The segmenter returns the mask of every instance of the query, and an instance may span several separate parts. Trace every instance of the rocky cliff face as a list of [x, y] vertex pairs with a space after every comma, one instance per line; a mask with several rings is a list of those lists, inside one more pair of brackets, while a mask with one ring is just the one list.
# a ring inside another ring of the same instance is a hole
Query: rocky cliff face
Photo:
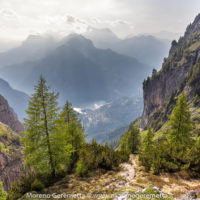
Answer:
[[23, 132], [23, 127], [12, 110], [9, 106], [7, 101], [4, 97], [0, 95], [0, 180], [3, 181], [3, 185], [6, 190], [8, 190], [10, 186], [11, 183], [19, 178], [23, 171], [22, 156], [20, 142], [18, 132], [19, 134], [22, 130]]
[[2, 96], [0, 94], [0, 122], [2, 122], [2, 123], [7, 125], [14, 131], [18, 133], [22, 131], [23, 131], [23, 126], [18, 120], [12, 109], [8, 104], [7, 100]]
[[5, 190], [9, 190], [10, 186], [11, 183], [18, 179], [23, 172], [22, 156], [20, 142], [18, 134], [14, 133], [7, 125], [0, 123], [0, 180], [3, 181], [3, 185], [5, 189]]
[[200, 30], [200, 14], [195, 18], [194, 22], [187, 27], [184, 37], [181, 37], [178, 42], [174, 41], [172, 43], [168, 58], [163, 61], [162, 69], [158, 72], [153, 74], [152, 77], [148, 77], [144, 82], [143, 87], [144, 109], [142, 117], [141, 127], [144, 129], [150, 125], [154, 128], [159, 129], [163, 121], [166, 121], [171, 111], [176, 98], [180, 93], [184, 91], [187, 95], [190, 100], [194, 102], [196, 98], [199, 98], [197, 90], [200, 89], [200, 84], [198, 85], [198, 80], [200, 76], [198, 77], [200, 70]]

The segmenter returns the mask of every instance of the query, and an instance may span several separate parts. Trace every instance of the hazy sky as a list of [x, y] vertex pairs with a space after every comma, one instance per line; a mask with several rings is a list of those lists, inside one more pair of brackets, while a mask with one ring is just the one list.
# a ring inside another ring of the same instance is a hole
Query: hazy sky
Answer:
[[107, 27], [114, 31], [118, 36], [123, 37], [131, 34], [152, 33], [163, 31], [176, 32], [182, 33], [186, 27], [194, 18], [200, 10], [200, 0], [0, 0], [0, 40], [23, 40], [30, 34], [41, 34], [50, 32], [53, 33], [63, 35], [73, 31], [80, 33], [84, 32], [89, 25], [98, 28], [103, 28]]

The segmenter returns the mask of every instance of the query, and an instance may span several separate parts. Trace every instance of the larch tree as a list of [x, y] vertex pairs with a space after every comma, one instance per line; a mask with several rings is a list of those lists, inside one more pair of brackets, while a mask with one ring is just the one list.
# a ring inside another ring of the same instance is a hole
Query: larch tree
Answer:
[[59, 110], [57, 100], [59, 95], [50, 91], [50, 88], [46, 84], [46, 80], [41, 76], [37, 86], [35, 86], [35, 93], [31, 97], [29, 101], [29, 106], [26, 112], [28, 117], [24, 120], [25, 130], [22, 140], [25, 146], [24, 150], [25, 156], [25, 162], [26, 166], [31, 167], [39, 174], [46, 174], [55, 177], [59, 171], [64, 169], [69, 161], [71, 154], [71, 144], [64, 142], [64, 134], [60, 123], [59, 122], [59, 117], [58, 112]]
[[154, 135], [151, 128], [149, 127], [148, 126], [148, 130], [143, 140], [142, 154], [141, 152], [140, 157], [140, 159], [143, 165], [145, 166], [146, 170], [150, 170], [151, 169], [152, 161], [154, 153], [154, 144], [153, 137]]
[[120, 140], [119, 149], [120, 151], [124, 151], [130, 153], [136, 153], [137, 149], [138, 150], [140, 143], [140, 133], [139, 129], [133, 127], [129, 127], [129, 130], [125, 132], [123, 136], [122, 136]]
[[171, 151], [171, 157], [173, 158], [173, 162], [176, 166], [177, 164], [177, 169], [185, 169], [189, 167], [190, 163], [189, 159], [186, 155], [188, 150], [190, 149], [192, 142], [192, 133], [193, 127], [190, 113], [187, 101], [186, 95], [183, 93], [178, 99], [177, 104], [174, 108], [170, 117], [170, 130], [167, 136], [169, 144]]
[[184, 93], [178, 98], [177, 106], [174, 107], [172, 114], [170, 117], [170, 124], [171, 128], [169, 134], [168, 133], [168, 138], [170, 143], [176, 145], [187, 146], [191, 143], [192, 133], [193, 125], [192, 127], [192, 122], [189, 109], [187, 102], [187, 99]]
[[67, 101], [64, 106], [60, 115], [61, 117], [61, 119], [65, 125], [64, 129], [66, 141], [71, 144], [72, 148], [72, 163], [76, 162], [78, 158], [79, 151], [81, 147], [85, 142], [84, 128], [83, 127], [80, 120], [79, 121], [77, 113], [74, 110], [72, 106], [72, 104]]

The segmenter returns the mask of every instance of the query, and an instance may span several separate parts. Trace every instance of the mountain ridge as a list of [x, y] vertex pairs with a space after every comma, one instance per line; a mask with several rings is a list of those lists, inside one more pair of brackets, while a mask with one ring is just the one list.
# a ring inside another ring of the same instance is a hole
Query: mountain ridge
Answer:
[[56, 39], [51, 36], [30, 35], [29, 35], [26, 39], [26, 40], [16, 47], [5, 52], [0, 53], [0, 67], [6, 66], [14, 64], [18, 64], [22, 63], [26, 61], [31, 61], [40, 59], [44, 57], [45, 55], [56, 47]]
[[122, 39], [119, 39], [109, 28], [109, 31], [108, 31], [104, 29], [100, 29], [90, 28], [92, 29], [84, 34], [83, 34], [86, 38], [91, 39], [96, 47], [98, 48], [105, 49], [109, 48], [121, 54], [131, 57], [135, 58], [141, 62], [148, 64], [154, 67], [155, 68], [159, 69], [162, 61], [163, 57], [167, 56], [168, 51], [170, 43], [168, 40], [164, 39], [160, 39], [152, 35], [146, 35], [148, 34], [142, 35], [130, 36], [126, 38]]
[[6, 100], [7, 100], [9, 105], [13, 108], [19, 120], [22, 121], [25, 116], [25, 111], [28, 105], [28, 102], [29, 96], [23, 92], [16, 90], [11, 87], [9, 83], [2, 79], [0, 79], [0, 91], [2, 95], [3, 96], [4, 96]]
[[10, 107], [6, 99], [0, 94], [0, 122], [7, 125], [14, 131], [18, 133], [22, 132], [24, 130], [23, 126], [19, 121], [13, 111]]

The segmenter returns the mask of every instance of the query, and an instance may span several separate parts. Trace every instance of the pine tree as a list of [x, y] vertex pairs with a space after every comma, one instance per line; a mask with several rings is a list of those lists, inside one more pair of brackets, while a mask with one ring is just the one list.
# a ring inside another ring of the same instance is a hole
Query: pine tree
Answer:
[[6, 200], [7, 198], [7, 193], [4, 191], [2, 182], [0, 180], [0, 200]]
[[72, 148], [72, 162], [74, 163], [78, 158], [78, 153], [81, 147], [85, 142], [84, 128], [83, 127], [81, 124], [81, 122], [78, 118], [78, 116], [76, 112], [74, 110], [72, 106], [72, 104], [67, 101], [63, 108], [63, 109], [60, 116], [61, 116], [61, 119], [65, 125], [65, 128], [63, 129], [65, 133], [65, 138], [67, 142], [71, 144]]
[[86, 175], [88, 172], [88, 167], [83, 159], [82, 158], [77, 162], [76, 173], [77, 175], [82, 177]]
[[76, 113], [73, 108], [71, 103], [68, 101], [67, 100], [64, 106], [61, 114], [64, 119], [65, 124], [66, 123], [70, 123], [70, 121], [74, 120], [80, 123], [80, 121], [79, 121]]
[[101, 155], [101, 151], [102, 151], [101, 147], [93, 137], [91, 144], [89, 146], [91, 150], [92, 154], [91, 152], [90, 159], [90, 161], [91, 167], [95, 169], [98, 168], [99, 163], [100, 163], [102, 158]]
[[186, 147], [191, 144], [191, 140], [192, 136], [191, 133], [193, 128], [192, 123], [191, 117], [190, 116], [190, 112], [187, 103], [187, 99], [184, 93], [179, 97], [177, 105], [173, 110], [170, 120], [171, 129], [168, 135], [168, 139], [170, 144], [176, 145], [180, 145]]
[[128, 130], [129, 134], [128, 140], [129, 142], [129, 148], [131, 153], [136, 153], [139, 148], [140, 142], [140, 133], [139, 129], [135, 128], [129, 128], [129, 132]]
[[143, 143], [143, 152], [147, 152], [147, 153], [152, 151], [153, 147], [154, 147], [153, 142], [153, 133], [151, 128], [149, 126], [147, 133], [144, 138]]
[[144, 166], [145, 166], [146, 170], [150, 170], [151, 169], [152, 161], [154, 153], [154, 146], [153, 137], [153, 133], [150, 127], [149, 127], [147, 132], [143, 140], [143, 145], [142, 152], [140, 156], [140, 160]]
[[170, 130], [168, 135], [167, 136], [170, 148], [171, 153], [171, 157], [173, 161], [173, 165], [176, 166], [177, 170], [183, 169], [187, 169], [189, 167], [190, 163], [188, 157], [186, 157], [187, 153], [187, 152], [190, 148], [192, 143], [192, 128], [193, 130], [192, 121], [190, 116], [190, 112], [187, 103], [187, 99], [184, 93], [178, 98], [177, 107], [176, 105], [174, 109], [173, 110], [172, 114], [170, 118], [170, 122], [171, 130]]
[[25, 160], [26, 166], [32, 167], [36, 173], [51, 175], [53, 178], [59, 170], [64, 169], [69, 160], [71, 153], [71, 149], [70, 144], [64, 143], [64, 136], [62, 128], [59, 123], [59, 119], [58, 112], [59, 110], [57, 101], [58, 95], [53, 92], [49, 92], [50, 88], [46, 84], [45, 79], [41, 76], [37, 86], [35, 86], [35, 93], [31, 97], [29, 101], [29, 106], [27, 111], [27, 119], [25, 119], [25, 129], [24, 136], [22, 140], [25, 146], [24, 152], [25, 154]]
[[120, 139], [119, 147], [119, 151], [129, 154], [131, 153], [129, 149], [128, 142], [128, 131], [124, 133], [124, 134]]
[[121, 137], [119, 146], [119, 150], [122, 151], [130, 153], [136, 153], [137, 149], [138, 150], [140, 143], [140, 133], [139, 129], [131, 127], [128, 128], [130, 129], [126, 132], [125, 132], [123, 136]]

